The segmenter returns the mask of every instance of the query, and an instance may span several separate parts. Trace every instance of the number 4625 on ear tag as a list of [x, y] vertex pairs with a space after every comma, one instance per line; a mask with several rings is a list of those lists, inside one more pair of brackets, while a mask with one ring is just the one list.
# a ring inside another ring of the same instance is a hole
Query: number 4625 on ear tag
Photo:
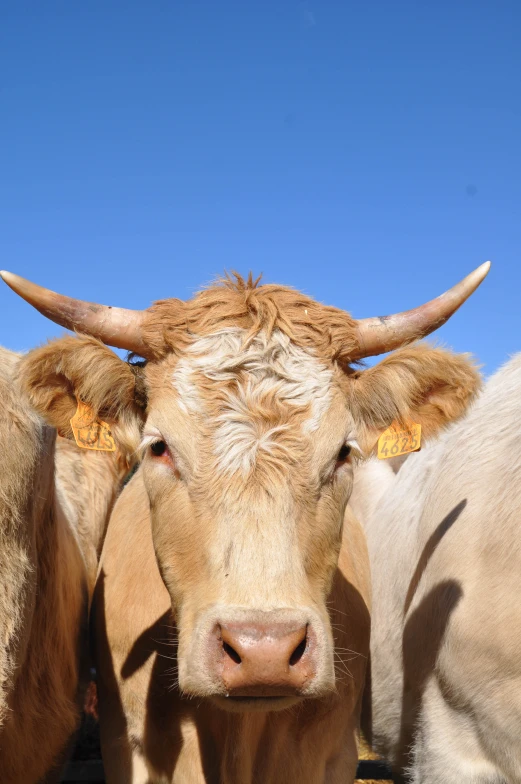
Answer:
[[412, 452], [419, 451], [421, 447], [421, 425], [413, 422], [408, 422], [403, 425], [395, 421], [391, 425], [380, 437], [378, 441], [378, 450], [377, 455], [379, 459], [386, 459], [406, 454]]

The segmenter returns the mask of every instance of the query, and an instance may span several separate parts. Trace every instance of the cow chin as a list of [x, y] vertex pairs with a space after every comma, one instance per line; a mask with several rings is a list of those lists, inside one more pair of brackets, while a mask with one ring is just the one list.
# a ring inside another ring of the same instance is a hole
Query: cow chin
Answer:
[[235, 712], [284, 710], [306, 699], [323, 697], [335, 690], [332, 636], [329, 621], [325, 622], [316, 612], [305, 609], [282, 608], [271, 610], [251, 610], [243, 607], [215, 606], [199, 617], [187, 646], [183, 646], [181, 633], [178, 656], [180, 689], [187, 696], [210, 698], [220, 708]]

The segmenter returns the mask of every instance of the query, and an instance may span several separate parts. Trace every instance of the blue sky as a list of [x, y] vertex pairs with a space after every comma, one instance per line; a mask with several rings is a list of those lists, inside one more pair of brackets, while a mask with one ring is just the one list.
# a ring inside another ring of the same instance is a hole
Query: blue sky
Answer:
[[[485, 260], [492, 259], [492, 272], [475, 295], [437, 335], [439, 340], [457, 350], [474, 352], [488, 374], [520, 348], [521, 242], [521, 5], [518, 1], [442, 0], [436, 3], [374, 0], [370, 2], [277, 0], [258, 2], [73, 0], [0, 3], [0, 266], [67, 294], [114, 305], [143, 308], [157, 298], [187, 296], [227, 268], [264, 274], [265, 280], [286, 283], [362, 317], [408, 308], [439, 294]], [[24, 350], [62, 332], [2, 286], [0, 290], [0, 344]]]

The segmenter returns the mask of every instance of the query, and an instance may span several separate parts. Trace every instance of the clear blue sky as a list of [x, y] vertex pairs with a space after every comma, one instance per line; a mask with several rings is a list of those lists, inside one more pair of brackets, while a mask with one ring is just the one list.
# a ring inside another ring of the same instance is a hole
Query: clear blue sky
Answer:
[[[84, 0], [0, 2], [0, 266], [70, 295], [140, 309], [161, 297], [185, 297], [226, 268], [265, 274], [265, 280], [286, 283], [361, 317], [409, 308], [440, 293], [489, 258], [493, 269], [480, 290], [438, 334], [439, 340], [457, 350], [474, 352], [489, 373], [521, 347], [521, 3], [517, 0], [310, 1]], [[62, 332], [1, 285], [0, 292], [0, 344], [24, 350]]]

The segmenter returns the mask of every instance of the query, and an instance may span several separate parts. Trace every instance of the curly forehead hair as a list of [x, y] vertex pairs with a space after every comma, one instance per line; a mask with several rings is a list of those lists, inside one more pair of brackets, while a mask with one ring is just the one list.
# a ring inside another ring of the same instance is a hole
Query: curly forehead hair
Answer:
[[321, 304], [292, 288], [274, 284], [260, 285], [260, 278], [254, 279], [251, 272], [247, 279], [234, 272], [201, 291], [190, 300], [168, 299], [156, 302], [145, 313], [143, 328], [143, 339], [158, 359], [169, 353], [182, 353], [195, 338], [208, 335], [223, 329], [234, 327], [244, 329], [246, 342], [263, 330], [269, 335], [276, 329], [287, 335], [293, 343], [303, 348], [313, 350], [317, 356], [327, 361], [349, 362], [349, 358], [357, 344], [356, 323], [345, 311]]

